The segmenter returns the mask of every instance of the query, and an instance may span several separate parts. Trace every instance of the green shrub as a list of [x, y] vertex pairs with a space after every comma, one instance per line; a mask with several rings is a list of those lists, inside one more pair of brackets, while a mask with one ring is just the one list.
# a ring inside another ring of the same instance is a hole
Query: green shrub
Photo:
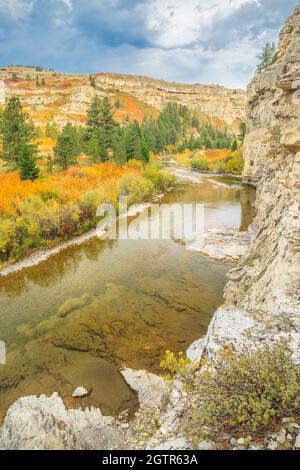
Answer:
[[186, 367], [182, 373], [182, 367], [174, 365], [174, 361], [169, 358], [167, 362], [172, 366], [168, 369], [179, 373], [184, 378], [189, 396], [189, 408], [186, 413], [183, 425], [188, 437], [196, 447], [201, 439], [209, 438], [217, 438], [220, 431], [229, 433], [240, 432], [260, 435], [263, 432], [267, 432], [272, 425], [273, 429], [281, 425], [283, 417], [295, 417], [300, 415], [300, 368], [292, 362], [291, 353], [284, 342], [271, 347], [265, 346], [254, 351], [245, 350], [237, 352], [227, 349], [218, 354], [216, 360], [212, 362], [207, 360], [203, 362], [201, 372], [197, 371], [199, 364], [193, 367]]
[[194, 169], [202, 171], [208, 171], [209, 169], [209, 163], [207, 158], [193, 158], [191, 161], [191, 167]]

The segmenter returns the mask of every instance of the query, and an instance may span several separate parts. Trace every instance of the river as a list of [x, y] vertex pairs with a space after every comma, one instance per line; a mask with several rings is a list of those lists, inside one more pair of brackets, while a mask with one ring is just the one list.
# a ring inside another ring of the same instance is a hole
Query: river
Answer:
[[[72, 391], [80, 384], [92, 389], [90, 396], [80, 400], [80, 406], [99, 406], [104, 414], [116, 414], [125, 409], [132, 413], [138, 403], [136, 397], [119, 372], [122, 368], [143, 369], [156, 373], [160, 373], [159, 364], [166, 349], [183, 352], [196, 339], [204, 335], [214, 311], [221, 305], [226, 273], [232, 266], [213, 262], [208, 258], [186, 250], [183, 244], [170, 240], [125, 240], [103, 241], [93, 238], [79, 245], [69, 247], [39, 264], [0, 278], [0, 339], [6, 342], [8, 364], [0, 366], [0, 420], [15, 400], [24, 395], [58, 392], [68, 407], [77, 407], [79, 402], [72, 398]], [[189, 181], [183, 181], [162, 199], [163, 203], [202, 202], [205, 206], [205, 228], [238, 227], [245, 231], [253, 217], [253, 190], [235, 179], [200, 175], [187, 170], [177, 170], [179, 176], [189, 176]]]

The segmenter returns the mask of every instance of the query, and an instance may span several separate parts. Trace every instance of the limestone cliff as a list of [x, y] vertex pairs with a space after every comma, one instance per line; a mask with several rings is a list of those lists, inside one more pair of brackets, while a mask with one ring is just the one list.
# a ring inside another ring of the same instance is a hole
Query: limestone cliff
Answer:
[[33, 68], [25, 67], [9, 67], [0, 69], [0, 106], [4, 104], [7, 97], [14, 95], [19, 96], [24, 107], [36, 124], [43, 125], [49, 121], [53, 121], [62, 126], [68, 121], [79, 124], [85, 121], [87, 108], [92, 98], [95, 93], [102, 97], [109, 94], [113, 106], [118, 100], [119, 104], [114, 110], [116, 119], [121, 121], [128, 115], [131, 120], [135, 118], [141, 121], [145, 115], [156, 116], [167, 102], [174, 102], [191, 107], [209, 119], [215, 119], [229, 125], [236, 125], [245, 118], [245, 91], [227, 89], [221, 86], [209, 85], [171, 83], [146, 77], [106, 73], [94, 74], [95, 86], [92, 86], [88, 75], [75, 75], [46, 71], [38, 71]]
[[[244, 181], [257, 186], [256, 209], [256, 217], [250, 231], [251, 240], [248, 251], [237, 268], [230, 272], [225, 294], [225, 303], [215, 313], [205, 337], [195, 342], [187, 351], [191, 361], [197, 361], [203, 354], [213, 359], [218, 350], [229, 343], [237, 349], [246, 345], [252, 349], [267, 343], [271, 344], [280, 339], [284, 339], [292, 351], [294, 361], [300, 364], [300, 183], [300, 6], [286, 23], [280, 35], [279, 56], [275, 64], [253, 79], [247, 90], [247, 124], [248, 130], [244, 148], [245, 162]], [[189, 448], [189, 444], [184, 438], [181, 426], [181, 418], [184, 414], [186, 397], [180, 383], [175, 384], [167, 409], [160, 417], [160, 428], [148, 443], [149, 448], [169, 449], [180, 442], [184, 448]], [[266, 439], [266, 447], [275, 449], [278, 444]], [[300, 433], [296, 440], [295, 447], [300, 446]]]
[[256, 76], [248, 87], [247, 122], [248, 129], [244, 149], [245, 161], [244, 180], [257, 185], [257, 193], [256, 206], [257, 214], [253, 228], [252, 241], [249, 253], [240, 266], [231, 277], [232, 282], [228, 287], [227, 302], [245, 307], [249, 310], [268, 312], [274, 315], [278, 314], [289, 323], [291, 330], [299, 335], [300, 309], [300, 221], [299, 216], [300, 190], [300, 9], [298, 6], [291, 18], [287, 21], [280, 35], [279, 56], [277, 62], [262, 74]]

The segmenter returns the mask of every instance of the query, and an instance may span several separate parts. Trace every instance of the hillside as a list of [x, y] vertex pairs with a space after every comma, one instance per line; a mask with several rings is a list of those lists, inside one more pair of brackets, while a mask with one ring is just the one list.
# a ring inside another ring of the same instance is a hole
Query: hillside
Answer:
[[221, 86], [209, 85], [172, 83], [145, 77], [106, 73], [100, 73], [93, 75], [94, 82], [93, 87], [89, 75], [75, 75], [58, 73], [53, 71], [39, 71], [34, 68], [26, 67], [9, 67], [0, 69], [0, 106], [4, 104], [6, 99], [14, 95], [20, 98], [23, 106], [37, 125], [43, 126], [48, 122], [55, 122], [60, 126], [64, 126], [68, 120], [75, 124], [80, 124], [85, 121], [87, 109], [95, 93], [102, 97], [110, 95], [112, 105], [114, 105], [115, 119], [120, 122], [128, 117], [131, 121], [135, 119], [141, 122], [144, 116], [157, 116], [167, 102], [175, 102], [179, 104], [186, 105], [195, 110], [205, 119], [216, 124], [236, 125], [245, 118], [245, 100], [246, 96], [244, 91], [227, 89]]

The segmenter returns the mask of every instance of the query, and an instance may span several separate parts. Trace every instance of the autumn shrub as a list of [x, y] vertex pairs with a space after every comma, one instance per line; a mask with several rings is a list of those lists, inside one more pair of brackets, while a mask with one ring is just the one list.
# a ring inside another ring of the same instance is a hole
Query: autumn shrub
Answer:
[[207, 158], [203, 157], [204, 158], [193, 158], [191, 161], [191, 167], [196, 170], [203, 171], [208, 171], [209, 169], [209, 162]]
[[143, 166], [143, 163], [139, 160], [132, 159], [127, 162], [127, 166], [128, 168], [132, 168], [137, 170], [141, 170]]
[[153, 185], [156, 190], [163, 190], [175, 182], [175, 178], [173, 174], [169, 173], [163, 172], [155, 165], [149, 165], [144, 169], [143, 174], [144, 177], [152, 182]]
[[231, 174], [235, 174], [239, 175], [242, 174], [244, 164], [243, 160], [242, 155], [241, 153], [237, 151], [232, 154], [228, 159], [226, 163], [226, 172]]
[[20, 181], [19, 175], [15, 172], [0, 175], [0, 263], [17, 260], [34, 250], [40, 247], [50, 246], [62, 239], [66, 239], [80, 234], [96, 226], [97, 222], [96, 212], [99, 205], [104, 202], [110, 202], [118, 208], [118, 195], [129, 195], [129, 204], [138, 203], [152, 196], [155, 192], [168, 186], [173, 180], [173, 175], [161, 173], [155, 164], [148, 172], [146, 166], [142, 166], [141, 162], [132, 161], [132, 168], [126, 167], [121, 168], [111, 162], [101, 163], [86, 167], [72, 167], [56, 175], [43, 174], [37, 181]]
[[151, 197], [154, 193], [154, 186], [152, 182], [148, 179], [144, 177], [140, 176], [136, 176], [128, 174], [123, 176], [120, 181], [118, 185], [118, 194], [121, 196], [128, 196], [128, 204], [139, 203]]
[[219, 353], [214, 361], [204, 360], [193, 366], [181, 356], [178, 359], [169, 351], [161, 365], [173, 374], [179, 375], [185, 385], [189, 398], [183, 424], [187, 436], [195, 448], [202, 439], [216, 439], [220, 433], [258, 435], [280, 426], [284, 417], [297, 417], [300, 413], [300, 367], [293, 363], [290, 351], [285, 343], [281, 342], [270, 347], [266, 345], [256, 350], [249, 350], [245, 349], [239, 352], [234, 352], [228, 348]]

